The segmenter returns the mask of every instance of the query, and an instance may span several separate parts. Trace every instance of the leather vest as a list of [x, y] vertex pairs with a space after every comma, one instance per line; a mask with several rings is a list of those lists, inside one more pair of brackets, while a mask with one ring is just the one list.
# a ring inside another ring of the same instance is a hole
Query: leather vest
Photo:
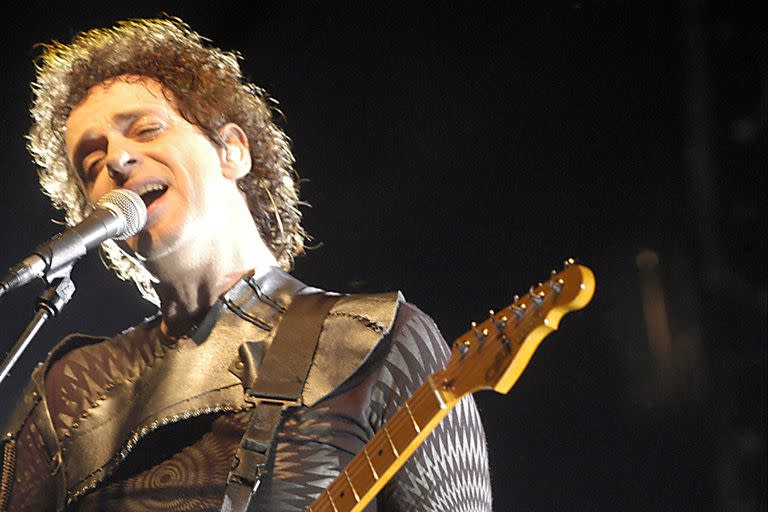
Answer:
[[[204, 414], [246, 410], [253, 407], [243, 393], [257, 376], [259, 363], [268, 351], [277, 326], [295, 294], [313, 290], [275, 267], [258, 278], [243, 278], [213, 306], [202, 322], [190, 335], [173, 341], [161, 334], [157, 317], [107, 340], [78, 335], [65, 338], [34, 371], [29, 383], [5, 429], [4, 443], [12, 442], [27, 420], [32, 418], [53, 461], [58, 511], [73, 502], [109, 476], [144, 437], [158, 428]], [[394, 293], [343, 296], [334, 304], [325, 320], [303, 389], [300, 405], [311, 406], [330, 394], [364, 363], [378, 342], [392, 327], [402, 296]], [[104, 379], [89, 385], [93, 393], [79, 404], [67, 404], [72, 414], [52, 416], [51, 400], [61, 400], [46, 393], [46, 374], [65, 353], [69, 358], [88, 357], [86, 347], [103, 347], [105, 355], [129, 351], [126, 347], [139, 338], [144, 342], [132, 365], [123, 368], [109, 366], [115, 362], [105, 357]]]

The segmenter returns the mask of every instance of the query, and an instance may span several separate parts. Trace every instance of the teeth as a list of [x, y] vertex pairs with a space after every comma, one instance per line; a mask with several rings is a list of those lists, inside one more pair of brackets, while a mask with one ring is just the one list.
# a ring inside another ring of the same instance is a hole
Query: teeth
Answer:
[[156, 183], [144, 185], [135, 191], [140, 196], [141, 196], [149, 192], [158, 191], [164, 191], [167, 187], [164, 185]]

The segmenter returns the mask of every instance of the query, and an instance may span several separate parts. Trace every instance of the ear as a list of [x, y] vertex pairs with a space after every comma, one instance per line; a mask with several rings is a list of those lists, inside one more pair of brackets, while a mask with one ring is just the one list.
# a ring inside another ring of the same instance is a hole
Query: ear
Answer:
[[220, 150], [220, 159], [222, 168], [222, 172], [225, 177], [234, 181], [246, 175], [251, 169], [251, 159], [247, 137], [243, 130], [236, 123], [227, 123], [219, 129], [219, 134], [225, 145]]

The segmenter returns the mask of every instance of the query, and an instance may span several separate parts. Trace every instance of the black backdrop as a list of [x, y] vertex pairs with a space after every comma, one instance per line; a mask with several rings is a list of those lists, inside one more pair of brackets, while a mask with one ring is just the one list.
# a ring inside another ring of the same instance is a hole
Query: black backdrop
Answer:
[[[303, 179], [306, 225], [317, 247], [298, 260], [295, 274], [308, 282], [335, 290], [364, 291], [398, 289], [436, 319], [447, 339], [456, 338], [491, 308], [498, 309], [572, 255], [594, 268], [599, 288], [591, 306], [564, 319], [561, 330], [547, 338], [510, 395], [480, 394], [477, 398], [488, 434], [496, 510], [736, 508], [761, 511], [765, 505], [766, 333], [765, 238], [766, 34], [753, 13], [707, 7], [640, 8], [593, 2], [566, 2], [545, 6], [444, 9], [437, 6], [260, 2], [142, 4], [121, 7], [29, 1], [4, 13], [0, 68], [0, 144], [1, 266], [8, 267], [60, 228], [49, 220], [61, 218], [37, 191], [34, 168], [24, 148], [35, 43], [68, 38], [77, 31], [122, 19], [167, 13], [180, 17], [220, 47], [242, 51], [246, 75], [279, 99]], [[45, 329], [2, 389], [0, 416], [8, 411], [32, 367], [63, 334], [76, 330], [111, 335], [153, 312], [129, 285], [117, 281], [90, 255], [73, 273], [79, 291], [63, 315]], [[0, 348], [8, 349], [31, 315], [39, 284], [5, 298], [0, 307], [3, 328]]]

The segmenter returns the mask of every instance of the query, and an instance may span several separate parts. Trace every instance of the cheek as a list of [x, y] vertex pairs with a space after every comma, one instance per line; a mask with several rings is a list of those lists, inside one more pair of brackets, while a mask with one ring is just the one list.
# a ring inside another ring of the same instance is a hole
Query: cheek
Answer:
[[210, 168], [220, 163], [219, 148], [204, 135], [191, 129], [190, 131], [181, 133], [175, 140], [169, 140], [168, 151], [173, 153], [178, 161], [185, 162], [188, 166], [192, 166]]
[[215, 186], [216, 180], [222, 176], [221, 163], [217, 151], [209, 145], [200, 144], [195, 146], [187, 146], [187, 152], [177, 149], [172, 156], [173, 163], [169, 166], [176, 168], [175, 177], [179, 181], [178, 186], [191, 187], [190, 193], [204, 193], [208, 187]]

